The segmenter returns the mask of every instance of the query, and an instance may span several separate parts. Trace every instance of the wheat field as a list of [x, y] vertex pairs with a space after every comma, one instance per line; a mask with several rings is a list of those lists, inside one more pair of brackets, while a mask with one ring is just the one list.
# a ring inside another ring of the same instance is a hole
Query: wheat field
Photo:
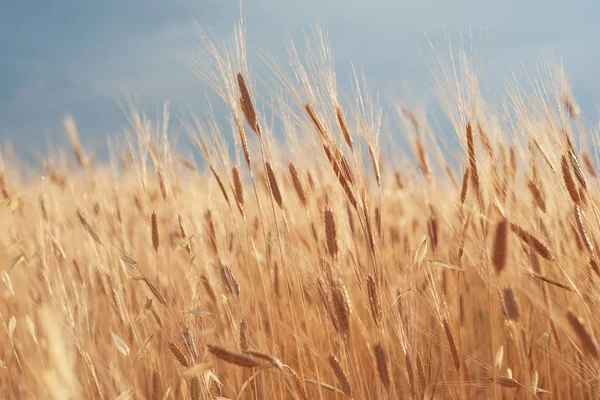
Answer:
[[189, 112], [182, 113], [183, 126], [201, 157], [197, 162], [176, 152], [167, 112], [154, 122], [132, 107], [128, 132], [113, 143], [109, 164], [94, 163], [91, 150], [82, 146], [74, 119], [67, 116], [63, 125], [71, 144], [70, 157], [48, 155], [41, 171], [25, 173], [17, 161], [5, 154], [1, 159], [0, 186], [4, 207], [0, 209], [1, 302], [0, 393], [10, 399], [429, 399], [598, 398], [600, 379], [598, 336], [600, 210], [597, 206], [600, 194], [596, 171], [597, 131], [585, 124], [561, 70], [547, 70], [529, 93], [512, 87], [496, 106], [483, 100], [476, 75], [466, 55], [440, 67], [432, 78], [453, 131], [441, 133], [415, 105], [395, 104], [391, 109], [403, 146], [391, 147], [389, 124], [382, 124], [382, 107], [360, 73], [353, 74], [354, 94], [338, 93], [332, 53], [321, 33], [316, 35], [314, 50], [303, 58], [292, 46], [285, 64], [264, 56], [274, 78], [269, 90], [261, 90], [247, 64], [243, 23], [227, 43], [200, 36], [201, 50], [192, 67], [227, 106], [227, 125]]

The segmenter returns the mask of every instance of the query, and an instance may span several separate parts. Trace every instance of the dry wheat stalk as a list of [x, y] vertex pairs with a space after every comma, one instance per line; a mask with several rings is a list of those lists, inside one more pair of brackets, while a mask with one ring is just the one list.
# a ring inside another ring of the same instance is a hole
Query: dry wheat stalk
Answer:
[[207, 344], [208, 351], [218, 358], [222, 360], [239, 366], [251, 368], [261, 366], [255, 359], [248, 355], [236, 352], [220, 346], [209, 344]]
[[330, 146], [324, 143], [323, 147], [334, 173], [338, 179], [348, 199], [355, 209], [357, 208], [357, 202], [356, 197], [352, 188], [351, 182], [348, 178], [347, 172], [345, 174], [340, 166], [339, 160], [335, 159]]
[[335, 143], [331, 142], [329, 147], [331, 155], [332, 161], [338, 164], [339, 171], [345, 176], [343, 177], [351, 183], [351, 184], [355, 184], [355, 179], [349, 164], [345, 156], [339, 147]]
[[345, 118], [344, 114], [340, 106], [336, 106], [336, 118], [339, 126], [341, 130], [345, 141], [352, 151], [354, 150], [352, 137], [351, 136], [348, 129]]
[[504, 288], [502, 292], [502, 297], [503, 301], [504, 309], [508, 318], [514, 321], [518, 321], [520, 315], [520, 311], [518, 302], [512, 287], [508, 286], [508, 287]]
[[196, 171], [196, 167], [194, 163], [191, 161], [182, 156], [179, 156], [177, 159], [181, 165], [185, 166], [187, 168], [192, 171]]
[[544, 197], [539, 188], [533, 180], [529, 180], [527, 185], [537, 206], [542, 212], [546, 213], [546, 205]]
[[352, 388], [348, 379], [347, 375], [344, 370], [340, 363], [336, 357], [330, 354], [329, 359], [329, 363], [334, 372], [343, 392], [348, 396], [352, 397]]
[[[305, 400], [309, 400], [309, 399], [305, 391], [303, 383], [301, 379], [298, 375], [294, 370], [287, 366], [285, 366], [287, 370], [291, 373], [295, 383], [297, 391], [299, 392], [302, 399]], [[306, 380], [307, 383], [310, 380]], [[321, 383], [316, 383], [319, 384]]]
[[401, 108], [400, 108], [403, 115], [408, 118], [417, 133], [421, 133], [422, 129], [418, 121], [418, 120], [412, 111], [407, 108], [402, 106]]
[[251, 356], [268, 361], [271, 364], [275, 367], [281, 370], [283, 370], [283, 363], [276, 357], [270, 354], [254, 350], [248, 349], [243, 352]]
[[192, 359], [192, 361], [194, 364], [198, 362], [199, 358], [197, 349], [193, 333], [190, 329], [185, 329], [183, 333], [183, 337], [190, 354]]
[[564, 154], [561, 158], [561, 165], [563, 177], [564, 182], [567, 190], [573, 202], [578, 205], [580, 204], [580, 196], [574, 181], [573, 180], [570, 170], [570, 165]]
[[374, 217], [375, 219], [375, 223], [376, 231], [378, 235], [381, 235], [382, 231], [381, 211], [379, 206], [375, 208], [375, 213]]
[[510, 377], [504, 376], [498, 376], [497, 379], [497, 384], [504, 387], [511, 388], [518, 388], [523, 386], [516, 380]]
[[401, 173], [397, 171], [394, 174], [395, 183], [400, 190], [404, 189], [404, 184]]
[[405, 353], [405, 365], [411, 393], [414, 397], [415, 393], [415, 389], [414, 372], [411, 359], [409, 353]]
[[220, 263], [221, 276], [224, 284], [231, 294], [235, 295], [239, 299], [240, 297], [240, 286], [238, 282], [233, 273], [229, 267]]
[[457, 253], [457, 263], [460, 265], [462, 261], [462, 257], [464, 252], [465, 242], [466, 244], [466, 238], [468, 230], [471, 214], [468, 214], [468, 215], [463, 224], [463, 226], [459, 242], [459, 245]]
[[429, 165], [423, 143], [419, 136], [415, 141], [415, 145], [418, 162], [419, 167], [425, 177], [430, 178], [430, 170]]
[[438, 246], [439, 232], [436, 213], [432, 205], [429, 206], [430, 211], [430, 215], [427, 221], [427, 226], [429, 241], [431, 244], [432, 252], [435, 254]]
[[575, 152], [574, 148], [569, 139], [569, 144], [570, 146], [568, 151], [569, 159], [572, 168], [579, 183], [583, 189], [587, 189], [587, 182], [579, 161]]
[[300, 176], [293, 162], [290, 162], [288, 167], [294, 188], [297, 195], [301, 203], [305, 207], [307, 207], [307, 198], [306, 193], [302, 184]]
[[244, 157], [248, 166], [248, 168], [251, 168], [251, 162], [249, 154], [249, 150], [245, 131], [242, 120], [238, 117], [236, 115], [236, 123], [242, 146]]
[[305, 106], [305, 110], [306, 110], [315, 127], [321, 136], [322, 139], [327, 140], [329, 139], [325, 129], [323, 126], [314, 109], [310, 104], [306, 104]]
[[478, 131], [481, 142], [484, 149], [488, 155], [491, 160], [493, 160], [494, 159], [493, 154], [493, 149], [491, 143], [491, 141], [481, 122], [479, 121], [477, 124]]
[[157, 216], [155, 211], [153, 211], [151, 215], [151, 230], [152, 244], [155, 251], [156, 252], [158, 252], [159, 244], [159, 236], [158, 229]]
[[583, 221], [583, 217], [581, 209], [578, 205], [574, 205], [574, 209], [575, 217], [579, 234], [589, 252], [593, 254], [594, 248], [590, 239], [585, 229]]
[[532, 277], [536, 279], [540, 280], [549, 284], [560, 288], [569, 291], [573, 291], [575, 290], [571, 287], [565, 284], [552, 279], [540, 274], [535, 272], [531, 272]]
[[99, 235], [96, 232], [88, 222], [80, 211], [78, 209], [77, 214], [79, 219], [82, 225], [88, 233], [98, 244], [102, 244], [102, 240], [101, 242]]
[[319, 295], [331, 322], [337, 332], [341, 332], [335, 311], [331, 300], [327, 292], [325, 283], [319, 276], [317, 279], [317, 291]]
[[378, 328], [382, 329], [382, 312], [380, 300], [378, 293], [377, 287], [374, 279], [372, 275], [368, 275], [367, 280], [367, 284], [369, 303], [372, 317], [374, 322]]
[[244, 195], [243, 186], [240, 175], [239, 168], [236, 166], [232, 167], [233, 187], [233, 191], [236, 201], [240, 207], [244, 205]]
[[325, 228], [327, 243], [327, 248], [330, 255], [335, 258], [338, 252], [338, 246], [336, 226], [334, 216], [332, 211], [330, 208], [326, 208], [324, 212]]
[[275, 173], [269, 161], [265, 163], [269, 183], [273, 197], [281, 209], [283, 207], [283, 200], [281, 192], [275, 176]]
[[595, 273], [600, 277], [600, 269], [597, 262], [594, 258], [593, 256], [591, 257], [589, 262], [590, 266]]
[[348, 222], [350, 228], [350, 232], [354, 238], [357, 233], [353, 213], [349, 203], [346, 203], [346, 211]]
[[527, 244], [541, 256], [548, 260], [553, 260], [552, 254], [547, 246], [536, 237], [518, 225], [510, 221], [510, 228], [523, 242]]
[[170, 350], [173, 355], [181, 365], [189, 369], [190, 365], [190, 364], [187, 358], [181, 351], [177, 345], [173, 342], [169, 340], [168, 345]]
[[215, 168], [211, 163], [209, 166], [212, 173], [217, 181], [219, 187], [222, 194], [228, 205], [230, 204], [228, 195], [227, 194], [225, 187], [222, 180], [221, 179]]
[[210, 283], [205, 275], [200, 276], [200, 281], [203, 284], [205, 292], [206, 292], [213, 303], [216, 301], [216, 296], [214, 292]]
[[120, 297], [117, 291], [113, 286], [111, 289], [112, 300], [113, 299], [117, 313], [121, 322], [125, 325], [127, 325], [127, 317], [126, 319], [124, 308]]
[[461, 366], [457, 348], [454, 339], [450, 326], [446, 318], [443, 318], [443, 326], [444, 330], [450, 349], [453, 361], [458, 372]]
[[200, 384], [199, 379], [197, 376], [193, 376], [191, 380], [191, 386], [190, 390], [191, 400], [200, 400]]
[[75, 343], [78, 353], [83, 360], [90, 373], [95, 388], [98, 393], [100, 399], [104, 399], [104, 391], [102, 387], [95, 367], [89, 353], [85, 351], [80, 341], [76, 338]]
[[343, 337], [347, 338], [350, 332], [350, 317], [352, 312], [352, 308], [348, 292], [346, 286], [341, 279], [338, 279], [334, 286], [332, 288], [332, 299], [333, 307], [337, 321], [338, 321], [340, 332]]
[[541, 145], [537, 139], [538, 138], [533, 138], [533, 142], [535, 146], [538, 150], [542, 157], [546, 163], [555, 174], [558, 174], [556, 169], [549, 157], [543, 146]]
[[273, 285], [274, 291], [277, 296], [279, 296], [281, 291], [280, 277], [279, 262], [275, 261], [273, 269]]
[[244, 351], [248, 350], [248, 326], [246, 318], [243, 318], [240, 323], [240, 348], [243, 352]]
[[261, 130], [257, 118], [256, 113], [249, 90], [247, 86], [244, 78], [242, 74], [238, 72], [237, 77], [238, 84], [240, 91], [240, 105], [246, 119], [252, 130], [256, 133], [259, 138], [261, 137]]
[[461, 205], [463, 205], [465, 201], [468, 189], [468, 184], [469, 180], [470, 170], [469, 168], [466, 168], [463, 175], [461, 191], [460, 196], [460, 201]]
[[420, 387], [424, 389], [427, 385], [427, 383], [423, 366], [422, 361], [417, 351], [417, 358], [416, 356], [417, 364], [417, 374], [419, 379]]
[[568, 113], [571, 118], [575, 119], [579, 116], [581, 112], [571, 93], [568, 91], [564, 94], [563, 99], [563, 104]]
[[209, 247], [214, 255], [212, 256], [218, 257], [218, 248], [217, 241], [216, 228], [212, 216], [212, 212], [208, 209], [207, 209], [204, 216], [205, 218], [207, 232], [207, 236]]
[[67, 116], [63, 121], [63, 127], [67, 133], [73, 152], [76, 157], [78, 163], [82, 168], [86, 169], [89, 165], [89, 160], [83, 148], [79, 139], [78, 130], [74, 120], [71, 116]]
[[595, 178], [598, 176], [593, 162], [590, 156], [586, 151], [582, 156], [584, 164], [589, 174], [593, 176]]
[[366, 231], [370, 249], [373, 256], [375, 256], [375, 242], [371, 220], [366, 193], [367, 192], [363, 189], [361, 193], [361, 197], [363, 208], [363, 217], [365, 224]]
[[582, 346], [584, 351], [595, 359], [598, 359], [599, 355], [597, 345], [595, 340], [592, 335], [588, 330], [586, 326], [581, 317], [577, 317], [570, 309], [566, 314], [566, 317], [571, 328], [577, 336]]
[[165, 200], [166, 200], [168, 196], [168, 193], [167, 184], [165, 180], [165, 175], [162, 166], [160, 166], [156, 168], [156, 171], [159, 184], [160, 191], [164, 201]]
[[371, 143], [368, 144], [368, 149], [372, 163], [375, 175], [376, 181], [379, 187], [381, 187], [381, 174], [379, 164], [379, 162], [377, 158], [377, 155]]
[[160, 303], [164, 305], [164, 306], [168, 308], [166, 300], [160, 292], [156, 287], [148, 278], [144, 277], [142, 279], [146, 284], [149, 289]]
[[0, 170], [0, 190], [2, 194], [5, 199], [10, 200], [11, 198], [10, 194], [8, 192], [6, 181], [6, 179], [4, 171]]
[[389, 391], [391, 383], [388, 367], [386, 352], [380, 343], [379, 343], [374, 346], [374, 350], [377, 368], [380, 379], [385, 388]]
[[500, 274], [504, 268], [505, 268], [508, 256], [508, 232], [509, 224], [507, 218], [503, 218], [497, 223], [496, 227], [492, 255], [492, 264], [496, 272], [496, 274]]
[[509, 151], [510, 167], [510, 171], [511, 179], [513, 182], [516, 175], [517, 169], [517, 159], [516, 150], [514, 146], [510, 146]]
[[180, 233], [183, 240], [184, 246], [188, 254], [188, 256], [191, 256], [192, 250], [191, 237], [189, 237], [185, 228], [185, 226], [182, 218], [181, 215], [178, 215], [178, 222], [180, 230]]
[[470, 177], [473, 184], [474, 189], [478, 192], [480, 187], [479, 182], [479, 176], [476, 159], [474, 140], [472, 130], [471, 122], [469, 121], [466, 126], [466, 136], [468, 155], [469, 164], [470, 172]]

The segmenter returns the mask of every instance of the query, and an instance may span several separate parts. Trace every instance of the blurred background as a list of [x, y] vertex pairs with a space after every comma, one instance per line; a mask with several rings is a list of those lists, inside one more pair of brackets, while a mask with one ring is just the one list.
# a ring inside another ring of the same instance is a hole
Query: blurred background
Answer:
[[[352, 62], [364, 71], [379, 94], [384, 111], [389, 113], [391, 100], [422, 105], [436, 102], [430, 74], [435, 57], [430, 42], [445, 55], [449, 37], [455, 48], [473, 46], [472, 54], [481, 64], [483, 89], [493, 95], [502, 93], [505, 85], [515, 77], [525, 84], [532, 78], [537, 78], [541, 60], [563, 62], [575, 97], [588, 121], [597, 120], [600, 88], [597, 72], [600, 59], [596, 41], [600, 36], [600, 25], [595, 22], [600, 6], [592, 2], [524, 1], [510, 0], [501, 2], [430, 0], [246, 0], [242, 5], [236, 0], [62, 0], [6, 2], [0, 7], [0, 144], [11, 143], [19, 155], [26, 158], [45, 149], [58, 147], [66, 142], [61, 125], [63, 115], [72, 114], [79, 128], [83, 144], [96, 150], [96, 154], [105, 153], [107, 136], [117, 137], [129, 123], [123, 107], [126, 91], [148, 114], [155, 114], [167, 100], [174, 118], [187, 105], [202, 114], [209, 90], [190, 69], [190, 52], [199, 46], [194, 31], [194, 21], [210, 29], [216, 38], [227, 39], [242, 9], [247, 21], [247, 41], [252, 55], [262, 48], [284, 59], [288, 37], [301, 44], [317, 22], [327, 32], [335, 57], [341, 91], [346, 90]], [[262, 70], [255, 57], [251, 57], [253, 72]]]

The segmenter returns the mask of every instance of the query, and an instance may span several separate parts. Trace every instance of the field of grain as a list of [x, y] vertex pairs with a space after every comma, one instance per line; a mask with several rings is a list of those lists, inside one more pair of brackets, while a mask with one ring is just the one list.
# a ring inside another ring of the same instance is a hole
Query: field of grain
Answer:
[[[290, 47], [291, 72], [267, 58], [276, 84], [262, 93], [247, 65], [242, 24], [230, 42], [217, 43], [202, 37], [202, 53], [192, 67], [216, 92], [227, 106], [228, 126], [184, 112], [184, 126], [202, 158], [195, 161], [176, 152], [167, 117], [152, 122], [132, 108], [130, 132], [113, 143], [110, 164], [94, 163], [91, 150], [81, 146], [75, 121], [68, 116], [63, 123], [71, 144], [72, 157], [47, 156], [42, 171], [24, 173], [22, 165], [6, 154], [1, 157], [0, 304], [0, 394], [11, 399], [419, 399], [598, 398], [600, 381], [598, 337], [600, 215], [596, 131], [584, 123], [561, 71], [541, 77], [530, 93], [510, 89], [496, 106], [483, 100], [467, 56], [439, 68], [433, 79], [454, 132], [440, 132], [417, 107], [406, 104], [390, 106], [402, 137], [390, 140], [376, 97], [357, 72], [354, 93], [338, 94], [331, 52], [319, 34], [313, 52], [302, 58]], [[396, 139], [405, 143], [394, 151], [387, 145]]]

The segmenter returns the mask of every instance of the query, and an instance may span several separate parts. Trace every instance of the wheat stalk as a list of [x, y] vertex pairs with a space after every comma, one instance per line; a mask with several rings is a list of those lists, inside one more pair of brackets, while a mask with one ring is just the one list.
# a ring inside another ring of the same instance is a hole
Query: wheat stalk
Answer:
[[343, 368], [336, 357], [330, 354], [329, 359], [329, 363], [336, 376], [337, 379], [341, 387], [341, 389], [347, 396], [352, 397], [352, 388], [349, 381], [346, 373], [345, 373]]
[[504, 217], [497, 223], [496, 227], [492, 255], [492, 264], [494, 267], [497, 274], [500, 274], [504, 268], [505, 268], [508, 256], [508, 242], [509, 222]]
[[347, 338], [350, 332], [350, 317], [352, 313], [352, 308], [348, 292], [346, 286], [340, 278], [332, 288], [332, 298], [333, 308], [335, 312], [336, 320], [338, 321], [340, 332], [343, 337]]
[[[261, 130], [257, 118], [256, 113], [249, 90], [247, 86], [244, 78], [242, 74], [238, 72], [237, 76], [237, 80], [240, 92], [240, 105], [246, 119], [252, 130], [256, 133], [259, 138], [261, 137]], [[246, 142], [242, 139], [242, 143]], [[247, 157], [247, 161], [249, 161], [249, 157]]]
[[539, 254], [539, 255], [548, 260], [553, 260], [553, 257], [549, 249], [545, 244], [532, 234], [513, 222], [510, 222], [510, 227], [511, 231], [517, 235], [522, 241], [528, 245]]
[[380, 300], [378, 293], [377, 287], [374, 279], [372, 275], [368, 275], [367, 280], [367, 284], [369, 303], [370, 307], [371, 315], [376, 326], [381, 329], [382, 327], [382, 312]]
[[160, 245], [159, 238], [157, 216], [155, 211], [153, 211], [151, 215], [151, 231], [152, 245], [156, 253], [157, 251], [158, 253], [159, 243]]
[[206, 344], [208, 351], [216, 357], [226, 362], [240, 366], [250, 368], [257, 367], [261, 365], [253, 358], [251, 356], [236, 352], [223, 347], [211, 344]]
[[339, 126], [341, 130], [345, 141], [349, 147], [352, 151], [354, 150], [352, 137], [351, 136], [348, 129], [345, 118], [344, 114], [340, 106], [336, 106], [336, 118]]
[[266, 168], [267, 174], [272, 195], [275, 200], [281, 209], [283, 207], [283, 200], [281, 192], [275, 176], [275, 174], [270, 162], [266, 162], [265, 166]]
[[332, 211], [330, 208], [326, 208], [324, 212], [325, 228], [327, 243], [327, 248], [331, 256], [335, 258], [338, 252], [338, 246], [336, 226], [334, 216]]
[[570, 309], [566, 314], [567, 320], [571, 328], [577, 336], [582, 346], [584, 351], [589, 355], [595, 359], [598, 359], [599, 355], [597, 345], [595, 340], [586, 327], [585, 323], [581, 317], [577, 317]]
[[374, 346], [373, 350], [374, 350], [377, 368], [380, 379], [385, 388], [389, 391], [391, 384], [387, 361], [387, 357], [386, 353], [384, 349], [380, 343], [379, 343]]
[[518, 302], [512, 287], [508, 286], [508, 287], [504, 288], [502, 292], [502, 297], [503, 301], [504, 309], [508, 318], [514, 321], [518, 321], [520, 314], [520, 310]]
[[302, 184], [300, 176], [293, 162], [290, 162], [288, 167], [294, 188], [299, 200], [304, 207], [307, 207], [307, 198], [306, 193]]
[[182, 366], [189, 368], [190, 364], [187, 358], [181, 351], [177, 345], [173, 342], [169, 340], [168, 345], [170, 350], [173, 355]]
[[454, 339], [450, 326], [447, 320], [444, 317], [443, 321], [443, 326], [444, 330], [450, 349], [455, 368], [459, 371], [461, 366], [457, 348]]
[[567, 190], [573, 202], [577, 205], [579, 205], [581, 200], [576, 186], [571, 174], [570, 169], [570, 165], [564, 154], [561, 159], [561, 165], [563, 177], [564, 182]]
[[478, 192], [480, 187], [479, 182], [479, 176], [476, 158], [474, 141], [471, 122], [469, 121], [466, 126], [466, 136], [468, 157], [469, 163], [470, 173], [470, 177], [473, 184], [474, 189]]
[[240, 348], [243, 352], [244, 351], [248, 350], [248, 326], [246, 318], [243, 318], [240, 323]]

